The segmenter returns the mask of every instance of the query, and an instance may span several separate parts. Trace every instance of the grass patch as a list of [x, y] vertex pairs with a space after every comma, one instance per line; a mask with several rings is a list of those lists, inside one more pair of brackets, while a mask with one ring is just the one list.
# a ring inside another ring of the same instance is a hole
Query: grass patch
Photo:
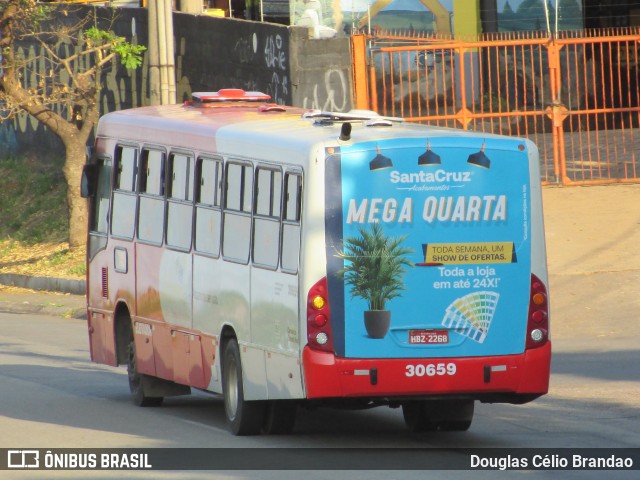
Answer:
[[63, 242], [68, 240], [68, 214], [66, 202], [66, 185], [62, 171], [63, 160], [47, 162], [29, 157], [20, 159], [8, 158], [0, 160], [0, 239], [14, 239], [27, 244], [34, 244], [44, 242]]
[[0, 273], [14, 273], [27, 275], [69, 278], [83, 278], [86, 270], [83, 250], [71, 252], [68, 245], [68, 211], [66, 201], [66, 184], [62, 171], [63, 159], [50, 161], [30, 157], [0, 159]]

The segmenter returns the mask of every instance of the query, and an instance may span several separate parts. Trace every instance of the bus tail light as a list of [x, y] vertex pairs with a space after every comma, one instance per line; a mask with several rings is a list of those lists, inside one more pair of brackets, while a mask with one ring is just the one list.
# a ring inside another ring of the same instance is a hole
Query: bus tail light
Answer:
[[328, 290], [326, 277], [324, 277], [309, 289], [307, 300], [307, 338], [309, 347], [318, 350], [330, 352], [334, 351], [330, 317], [330, 311], [328, 299]]
[[532, 274], [531, 277], [530, 302], [527, 327], [526, 350], [543, 346], [548, 341], [549, 335], [549, 311], [547, 293], [545, 285], [539, 278]]

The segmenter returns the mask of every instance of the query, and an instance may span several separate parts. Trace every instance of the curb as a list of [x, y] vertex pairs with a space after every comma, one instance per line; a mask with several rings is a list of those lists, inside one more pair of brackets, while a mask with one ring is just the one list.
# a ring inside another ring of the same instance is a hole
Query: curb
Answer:
[[18, 301], [14, 299], [9, 301], [5, 300], [0, 300], [0, 313], [25, 314], [47, 315], [80, 320], [87, 320], [87, 312], [86, 308], [78, 306], [77, 307], [49, 302], [30, 301], [28, 300]]
[[0, 274], [0, 284], [4, 285], [30, 289], [34, 290], [67, 293], [77, 295], [85, 295], [86, 291], [86, 281], [84, 280], [31, 276], [19, 274]]
[[85, 289], [86, 282], [82, 280], [42, 277], [35, 277], [18, 274], [0, 274], [0, 285], [27, 289], [31, 291], [19, 292], [6, 292], [0, 293], [0, 312], [5, 313], [32, 314], [43, 314], [61, 317], [86, 320], [87, 316]]

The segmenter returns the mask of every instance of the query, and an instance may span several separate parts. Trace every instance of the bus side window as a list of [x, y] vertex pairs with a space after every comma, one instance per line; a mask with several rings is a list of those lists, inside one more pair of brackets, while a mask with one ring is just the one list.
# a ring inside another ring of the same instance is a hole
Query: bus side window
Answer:
[[249, 260], [251, 223], [253, 170], [252, 165], [228, 162], [225, 171], [225, 186], [223, 230], [222, 252], [224, 259], [240, 263], [247, 264]]
[[302, 176], [297, 173], [286, 173], [284, 186], [285, 196], [283, 204], [283, 214], [281, 255], [282, 259], [281, 263], [283, 271], [291, 273], [297, 273], [298, 267], [298, 261], [300, 246], [300, 229], [301, 209], [302, 187]]
[[195, 250], [218, 258], [220, 247], [221, 208], [222, 184], [222, 161], [218, 159], [200, 158], [197, 163], [195, 184], [196, 216], [195, 239]]
[[160, 196], [164, 195], [164, 153], [157, 150], [151, 150], [145, 149], [142, 154], [141, 165], [141, 173], [140, 178], [141, 182], [140, 193], [144, 193], [152, 195]]
[[115, 157], [115, 168], [111, 231], [112, 235], [125, 238], [132, 239], [134, 234], [136, 203], [136, 177], [138, 170], [137, 166], [138, 160], [138, 152], [137, 148], [128, 146], [117, 146]]
[[110, 194], [111, 168], [111, 163], [109, 159], [104, 159], [100, 158], [97, 162], [97, 172], [96, 193], [93, 202], [93, 209], [91, 215], [90, 231], [95, 233], [108, 234]]
[[123, 190], [133, 192], [135, 191], [135, 182], [137, 170], [137, 149], [133, 147], [123, 146], [118, 146], [116, 149], [116, 170], [117, 174], [115, 178], [115, 183], [114, 188], [118, 190]]
[[161, 244], [163, 239], [164, 225], [164, 209], [165, 205], [164, 196], [164, 162], [165, 154], [158, 150], [143, 149], [141, 158], [140, 193], [138, 224], [138, 238], [144, 241], [156, 244]]
[[280, 238], [280, 218], [282, 190], [282, 173], [278, 170], [258, 167], [255, 174], [255, 193], [253, 241], [253, 263], [276, 270], [278, 265]]
[[172, 153], [169, 158], [169, 168], [167, 225], [167, 244], [185, 250], [189, 250], [191, 246], [193, 210], [191, 201], [193, 197], [190, 183], [193, 183], [193, 166], [192, 157], [184, 154]]

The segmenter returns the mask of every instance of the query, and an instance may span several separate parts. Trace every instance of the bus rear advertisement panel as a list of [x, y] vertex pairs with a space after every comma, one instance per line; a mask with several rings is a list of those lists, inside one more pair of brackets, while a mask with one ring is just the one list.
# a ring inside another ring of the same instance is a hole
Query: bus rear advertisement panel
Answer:
[[[330, 299], [333, 330], [344, 330], [343, 338], [333, 340], [337, 355], [352, 358], [459, 357], [520, 354], [524, 352], [531, 276], [531, 249], [529, 152], [514, 140], [486, 140], [482, 147], [487, 166], [477, 166], [466, 160], [481, 148], [477, 140], [443, 138], [430, 141], [431, 153], [440, 152], [440, 164], [421, 166], [417, 160], [425, 151], [424, 143], [417, 141], [412, 145], [405, 140], [385, 141], [379, 154], [391, 160], [392, 166], [372, 171], [369, 166], [377, 147], [372, 144], [360, 144], [328, 157], [326, 211], [331, 217], [327, 225], [327, 247], [329, 290], [338, 294]], [[347, 275], [339, 275], [346, 267], [334, 250], [334, 245], [356, 245], [356, 254], [375, 256], [376, 242], [399, 242], [398, 258], [373, 262], [372, 269], [377, 270], [390, 264], [388, 276], [362, 288], [362, 277], [349, 284]], [[373, 336], [366, 329], [364, 315], [379, 290], [395, 289], [396, 295], [381, 308], [390, 312], [390, 329]], [[394, 272], [393, 268], [401, 259], [408, 262]]]
[[397, 139], [358, 144], [327, 152], [325, 181], [327, 283], [335, 357], [329, 358], [311, 350], [304, 351], [307, 393], [310, 397], [371, 396], [400, 396], [465, 394], [489, 401], [525, 402], [547, 392], [550, 364], [546, 291], [546, 274], [536, 147], [528, 141], [500, 138], [483, 139], [442, 136], [425, 142]]
[[87, 270], [88, 326], [92, 360], [109, 365], [126, 364], [133, 401], [140, 406], [159, 406], [165, 397], [190, 393], [190, 386], [223, 395], [229, 428], [233, 434], [281, 433], [293, 430], [296, 408], [313, 403], [367, 407], [378, 405], [401, 406], [406, 424], [412, 431], [469, 429], [475, 401], [525, 403], [548, 392], [551, 353], [546, 262], [537, 147], [527, 140], [412, 124], [370, 112], [326, 113], [264, 104], [265, 94], [228, 89], [218, 92], [193, 93], [193, 101], [182, 105], [146, 107], [105, 114], [98, 126], [95, 151], [85, 169], [82, 194], [90, 200]]

